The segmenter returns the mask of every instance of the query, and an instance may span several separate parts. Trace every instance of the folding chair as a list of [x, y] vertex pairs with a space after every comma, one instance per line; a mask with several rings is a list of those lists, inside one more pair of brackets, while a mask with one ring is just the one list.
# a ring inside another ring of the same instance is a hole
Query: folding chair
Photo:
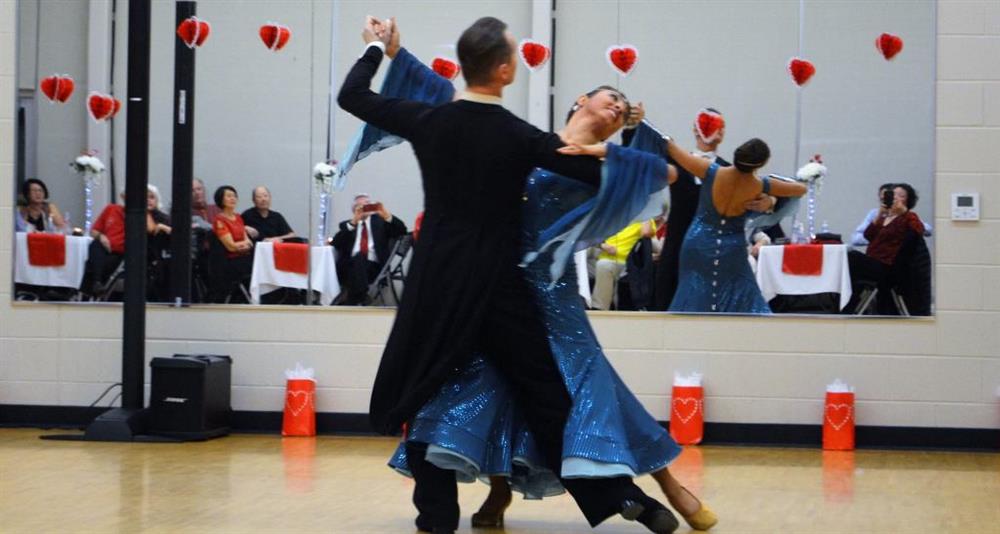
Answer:
[[372, 304], [378, 303], [386, 306], [384, 292], [387, 286], [392, 295], [395, 305], [400, 304], [400, 296], [396, 286], [396, 282], [404, 283], [405, 277], [404, 266], [405, 260], [411, 249], [414, 241], [412, 233], [399, 237], [393, 244], [388, 259], [368, 289], [368, 297]]

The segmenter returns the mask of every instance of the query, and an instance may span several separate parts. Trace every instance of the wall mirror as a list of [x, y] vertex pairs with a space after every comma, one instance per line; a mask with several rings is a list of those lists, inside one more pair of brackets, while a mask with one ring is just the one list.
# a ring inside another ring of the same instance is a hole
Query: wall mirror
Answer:
[[[462, 29], [481, 15], [504, 18], [517, 39], [535, 37], [552, 44], [551, 61], [535, 73], [523, 68], [505, 93], [504, 106], [541, 127], [559, 130], [576, 97], [601, 85], [612, 85], [645, 107], [647, 121], [686, 148], [697, 149], [693, 126], [701, 109], [717, 109], [726, 123], [718, 155], [731, 161], [735, 147], [752, 136], [766, 140], [772, 155], [760, 173], [793, 177], [817, 153], [828, 173], [776, 227], [747, 232], [743, 246], [756, 285], [774, 313], [847, 314], [865, 307], [865, 315], [930, 315], [932, 308], [935, 2], [910, 2], [904, 12], [891, 2], [690, 0], [426, 1], [295, 0], [276, 4], [254, 0], [198, 0], [196, 17], [210, 24], [202, 45], [195, 49], [194, 90], [185, 100], [194, 124], [194, 223], [191, 303], [395, 306], [404, 288], [409, 239], [423, 202], [417, 162], [406, 144], [380, 152], [355, 165], [342, 191], [325, 189], [314, 177], [315, 166], [345, 155], [362, 123], [336, 107], [335, 93], [363, 46], [359, 34], [364, 15], [396, 16], [406, 48], [421, 62], [456, 58], [454, 43]], [[115, 99], [125, 100], [128, 3], [103, 0], [69, 3], [53, 0], [20, 0], [17, 7], [18, 65], [16, 164], [15, 292], [20, 300], [101, 302], [117, 300], [117, 247], [106, 246], [114, 235], [114, 204], [124, 183], [126, 101], [114, 115]], [[150, 216], [149, 302], [172, 302], [169, 248], [173, 161], [175, 47], [180, 39], [175, 1], [155, 1], [152, 6], [149, 181], [160, 195], [149, 204], [162, 213]], [[668, 311], [672, 298], [655, 296], [657, 264], [669, 255], [658, 240], [683, 243], [683, 228], [668, 223], [670, 212], [693, 211], [698, 197], [665, 194], [663, 219], [632, 234], [651, 234], [650, 269], [606, 268], [612, 256], [595, 248], [578, 262], [590, 275], [583, 292], [600, 309]], [[890, 204], [908, 206], [926, 226], [922, 235], [910, 229], [903, 242], [880, 243], [867, 254], [863, 222], [882, 203], [879, 187], [892, 183]], [[215, 234], [242, 237], [238, 227], [216, 230], [215, 192], [230, 185], [238, 197], [223, 217], [265, 232], [262, 240], [246, 232], [253, 246], [234, 251]], [[884, 277], [863, 283], [851, 277], [851, 251], [886, 262]], [[609, 48], [632, 45], [639, 57], [628, 76], [615, 72], [607, 59]], [[371, 219], [370, 260], [353, 268], [337, 262], [358, 254], [363, 236], [354, 222]], [[791, 57], [809, 61], [816, 73], [798, 87], [788, 70]], [[815, 238], [825, 242], [822, 247], [785, 247]], [[52, 246], [64, 247], [65, 258], [45, 258]], [[32, 237], [30, 229], [65, 238]], [[379, 87], [387, 69], [384, 64], [373, 85]], [[87, 173], [95, 158], [104, 169]], [[359, 218], [353, 209], [372, 204]], [[686, 283], [682, 271], [671, 287]], [[744, 313], [731, 307], [715, 313]]]

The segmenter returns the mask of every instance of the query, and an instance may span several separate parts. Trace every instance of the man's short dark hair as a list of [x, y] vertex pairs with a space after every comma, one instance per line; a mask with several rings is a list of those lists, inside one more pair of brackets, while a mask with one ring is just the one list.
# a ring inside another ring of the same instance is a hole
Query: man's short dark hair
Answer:
[[463, 32], [457, 43], [457, 53], [463, 76], [466, 81], [467, 85], [481, 85], [490, 82], [492, 70], [497, 66], [507, 62], [513, 52], [505, 34], [508, 25], [495, 17], [484, 17], [479, 19]]

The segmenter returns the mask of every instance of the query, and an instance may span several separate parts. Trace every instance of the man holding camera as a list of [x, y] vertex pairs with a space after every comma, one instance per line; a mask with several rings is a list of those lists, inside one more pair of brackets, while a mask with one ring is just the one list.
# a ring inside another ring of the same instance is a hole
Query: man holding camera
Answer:
[[366, 304], [368, 287], [374, 280], [388, 259], [390, 242], [405, 235], [408, 231], [405, 223], [395, 217], [379, 202], [373, 202], [368, 194], [358, 194], [354, 198], [352, 219], [341, 222], [332, 243], [337, 253], [337, 273], [346, 298], [341, 303], [349, 305]]

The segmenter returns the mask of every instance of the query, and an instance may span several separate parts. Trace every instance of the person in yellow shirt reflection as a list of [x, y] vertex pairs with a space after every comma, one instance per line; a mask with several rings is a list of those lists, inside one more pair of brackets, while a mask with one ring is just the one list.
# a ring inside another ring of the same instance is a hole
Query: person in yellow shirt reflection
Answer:
[[601, 252], [596, 263], [595, 274], [595, 285], [592, 297], [592, 305], [594, 309], [606, 310], [610, 309], [614, 296], [614, 292], [617, 282], [625, 267], [628, 256], [634, 246], [640, 239], [655, 236], [657, 228], [655, 221], [651, 219], [644, 222], [635, 222], [626, 227], [618, 233], [604, 241], [600, 246]]

